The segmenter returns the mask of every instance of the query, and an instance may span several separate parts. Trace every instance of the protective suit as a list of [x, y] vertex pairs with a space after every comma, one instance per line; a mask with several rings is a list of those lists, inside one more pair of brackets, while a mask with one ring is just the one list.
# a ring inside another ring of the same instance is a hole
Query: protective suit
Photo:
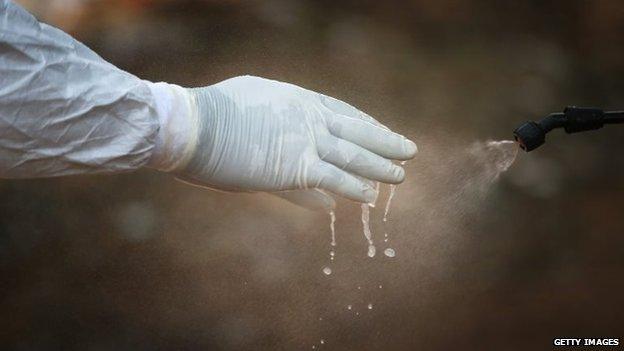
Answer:
[[9, 0], [0, 0], [0, 178], [26, 178], [131, 171], [145, 166], [170, 173], [189, 183], [220, 190], [278, 192], [280, 196], [309, 207], [334, 207], [333, 199], [324, 190], [361, 202], [374, 202], [376, 193], [370, 181], [398, 183], [404, 180], [404, 170], [390, 159], [405, 160], [414, 157], [417, 149], [414, 143], [385, 127], [371, 117], [343, 102], [294, 85], [251, 76], [236, 77], [208, 87], [189, 89], [172, 84], [147, 82], [117, 68], [62, 31], [37, 21], [33, 16]]

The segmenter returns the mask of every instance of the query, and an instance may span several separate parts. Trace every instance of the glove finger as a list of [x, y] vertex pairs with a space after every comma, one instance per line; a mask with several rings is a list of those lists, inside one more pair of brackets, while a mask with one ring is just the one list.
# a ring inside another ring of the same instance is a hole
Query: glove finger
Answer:
[[364, 120], [336, 114], [329, 119], [328, 124], [329, 131], [335, 136], [347, 140], [381, 156], [392, 159], [403, 160], [407, 160], [413, 158], [418, 150], [415, 143], [401, 135], [380, 127], [370, 122]]
[[382, 124], [374, 118], [358, 109], [347, 103], [329, 96], [319, 94], [320, 99], [322, 104], [333, 113], [367, 121], [375, 125], [384, 129], [389, 130], [386, 126]]
[[328, 212], [334, 209], [336, 205], [334, 198], [330, 195], [319, 189], [306, 189], [302, 190], [284, 191], [273, 193], [272, 194], [294, 204], [313, 211], [321, 211]]
[[369, 203], [374, 201], [377, 195], [375, 189], [361, 181], [354, 176], [344, 171], [329, 163], [319, 160], [316, 166], [310, 172], [310, 186], [327, 190], [354, 201]]
[[349, 172], [372, 180], [395, 184], [402, 182], [405, 176], [403, 168], [380, 156], [363, 148], [345, 140], [329, 135], [320, 140], [317, 147], [321, 159]]

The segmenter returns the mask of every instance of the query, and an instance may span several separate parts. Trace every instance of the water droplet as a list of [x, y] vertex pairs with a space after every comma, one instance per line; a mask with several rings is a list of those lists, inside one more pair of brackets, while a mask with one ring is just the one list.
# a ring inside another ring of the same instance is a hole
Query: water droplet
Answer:
[[372, 244], [368, 246], [368, 251], [367, 253], [368, 257], [374, 257], [376, 253], [376, 247]]
[[325, 340], [323, 339], [321, 339], [320, 342], [320, 344], [325, 344]]
[[336, 246], [335, 229], [335, 224], [336, 218], [334, 210], [330, 211], [330, 216], [331, 220], [330, 222], [331, 236], [331, 246]]
[[350, 310], [352, 310], [352, 305], [347, 305], [347, 309]]
[[396, 188], [397, 186], [393, 184], [390, 185], [390, 190], [389, 195], [387, 199], [386, 205], [384, 210], [383, 221], [383, 222], [387, 222], [388, 215], [391, 204], [396, 191]]
[[379, 289], [382, 289], [382, 285], [379, 285]]
[[[384, 233], [384, 237], [383, 242], [387, 243], [389, 239], [388, 240], [388, 235], [386, 227], [387, 225], [389, 212], [391, 205], [393, 199], [395, 195], [397, 187], [396, 185], [390, 185], [390, 189], [388, 197], [386, 203], [383, 216]], [[402, 165], [406, 164], [403, 162], [401, 162], [401, 166]]]
[[363, 229], [364, 235], [368, 243], [368, 251], [367, 255], [371, 258], [375, 256], [376, 250], [372, 240], [372, 234], [370, 228], [370, 207], [369, 209], [370, 204], [361, 204], [361, 208], [362, 212], [361, 218], [363, 225]]
[[[333, 210], [329, 212], [330, 216], [330, 220], [331, 219], [330, 223], [331, 237], [331, 246], [334, 247], [336, 246], [335, 227], [336, 216]], [[332, 248], [332, 250], [330, 250], [330, 260], [333, 261], [335, 256], [335, 252]], [[327, 274], [331, 274], [331, 270], [330, 268], [329, 273], [324, 273]]]
[[373, 304], [371, 303], [369, 303], [367, 307], [370, 311], [371, 310], [373, 309]]
[[331, 268], [326, 266], [327, 267], [322, 268], [324, 269], [322, 270], [325, 275], [330, 275], [332, 273], [332, 269]]
[[395, 257], [396, 254], [394, 249], [390, 248], [388, 248], [384, 250], [384, 254], [388, 257]]

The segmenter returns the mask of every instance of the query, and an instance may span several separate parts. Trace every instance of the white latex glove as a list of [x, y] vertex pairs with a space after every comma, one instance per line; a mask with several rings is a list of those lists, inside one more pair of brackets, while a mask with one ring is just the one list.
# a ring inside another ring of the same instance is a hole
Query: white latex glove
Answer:
[[405, 160], [413, 158], [417, 151], [416, 145], [404, 137], [391, 131], [366, 114], [343, 102], [294, 85], [252, 76], [240, 76], [203, 88], [187, 89], [164, 83], [150, 85], [158, 104], [161, 128], [150, 166], [176, 174], [181, 179], [194, 184], [220, 190], [280, 192], [280, 196], [308, 207], [332, 208], [335, 201], [324, 192], [313, 190], [301, 192], [282, 192], [300, 189], [322, 189], [358, 202], [374, 202], [377, 193], [367, 180], [398, 184], [404, 180], [405, 172], [400, 166], [393, 163], [390, 159]]

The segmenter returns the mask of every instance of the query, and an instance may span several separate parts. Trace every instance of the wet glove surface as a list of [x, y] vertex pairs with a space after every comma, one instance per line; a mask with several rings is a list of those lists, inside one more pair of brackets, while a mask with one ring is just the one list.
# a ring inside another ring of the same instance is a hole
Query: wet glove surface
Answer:
[[187, 139], [193, 143], [181, 157], [187, 160], [172, 171], [180, 178], [191, 183], [225, 191], [263, 191], [270, 192], [313, 188], [325, 190], [358, 202], [373, 202], [377, 193], [367, 180], [395, 183], [403, 182], [405, 171], [389, 159], [405, 160], [414, 157], [417, 150], [415, 144], [404, 137], [391, 131], [366, 114], [343, 102], [294, 85], [252, 76], [243, 76], [230, 79], [211, 86], [186, 90], [192, 127]]

